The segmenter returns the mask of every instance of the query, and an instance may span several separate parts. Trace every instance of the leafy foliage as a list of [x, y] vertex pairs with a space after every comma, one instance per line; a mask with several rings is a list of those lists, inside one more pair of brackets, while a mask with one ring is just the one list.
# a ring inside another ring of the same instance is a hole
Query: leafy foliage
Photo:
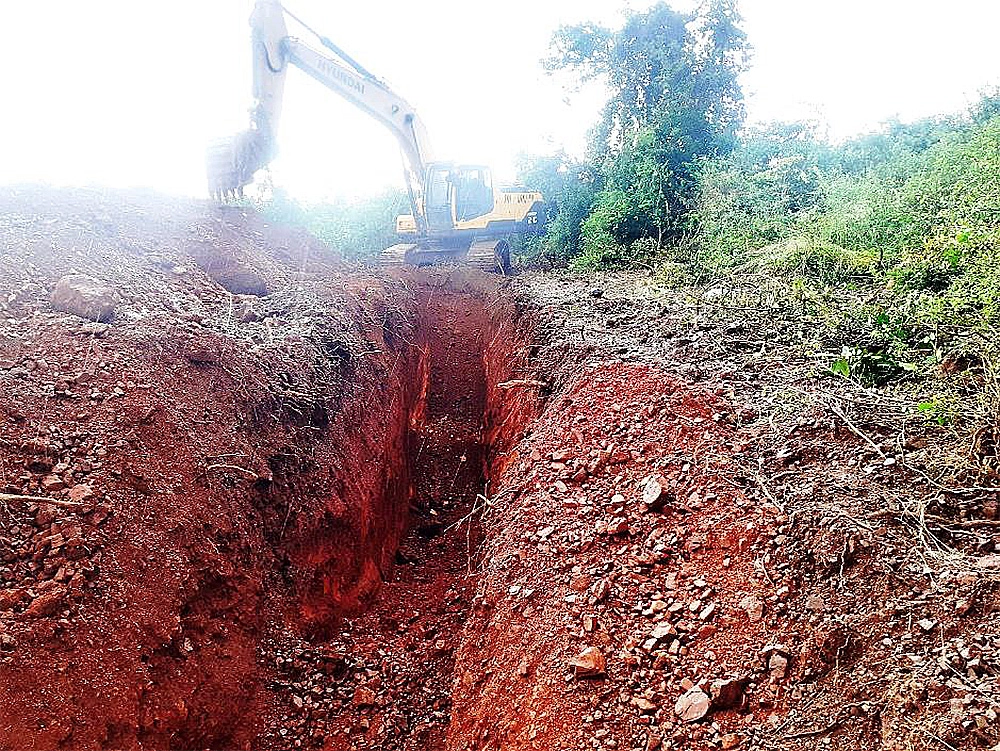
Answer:
[[302, 226], [330, 245], [345, 258], [361, 260], [372, 260], [383, 250], [396, 242], [395, 221], [397, 216], [410, 211], [408, 198], [403, 190], [388, 190], [375, 197], [350, 201], [342, 200], [332, 203], [300, 204], [281, 189], [274, 189], [270, 199], [262, 203], [260, 207], [265, 216], [274, 221]]
[[[593, 181], [592, 201], [559, 201], [574, 208], [573, 216], [558, 219], [551, 236], [567, 238], [566, 256], [577, 256], [577, 266], [618, 267], [638, 260], [636, 253], [643, 248], [658, 252], [666, 242], [682, 235], [696, 185], [698, 160], [726, 153], [732, 146], [744, 113], [738, 76], [747, 61], [746, 37], [739, 28], [734, 0], [712, 0], [699, 15], [679, 13], [661, 2], [645, 13], [634, 14], [616, 31], [592, 24], [564, 27], [554, 35], [550, 57], [544, 62], [550, 71], [567, 71], [578, 83], [598, 79], [605, 81], [612, 94], [592, 135], [590, 146]], [[585, 217], [578, 217], [585, 205], [590, 211]]]
[[523, 240], [523, 247], [519, 248], [523, 260], [548, 265], [563, 265], [582, 250], [582, 226], [592, 208], [596, 193], [596, 175], [590, 166], [572, 159], [562, 150], [553, 154], [541, 156], [521, 155], [517, 166], [519, 182], [533, 190], [539, 190], [552, 205], [553, 220], [544, 235]]

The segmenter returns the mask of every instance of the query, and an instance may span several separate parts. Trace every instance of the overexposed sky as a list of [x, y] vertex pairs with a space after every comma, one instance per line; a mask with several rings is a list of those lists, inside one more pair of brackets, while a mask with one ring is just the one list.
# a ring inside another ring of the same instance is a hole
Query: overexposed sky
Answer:
[[[78, 185], [147, 186], [164, 192], [198, 196], [204, 193], [203, 156], [206, 142], [245, 127], [250, 99], [248, 0], [0, 0], [0, 41], [4, 62], [0, 76], [0, 184], [27, 181]], [[521, 151], [545, 151], [561, 146], [578, 153], [601, 104], [601, 91], [590, 89], [570, 97], [538, 66], [552, 32], [559, 24], [593, 20], [615, 25], [627, 10], [649, 8], [649, 0], [450, 0], [341, 2], [337, 0], [287, 0], [288, 7], [335, 41], [414, 104], [427, 124], [437, 157], [491, 163], [501, 178], [512, 178], [514, 156]], [[745, 26], [754, 47], [754, 67], [744, 80], [751, 120], [809, 117], [826, 119], [835, 138], [867, 130], [896, 114], [905, 120], [964, 107], [985, 86], [1000, 83], [1000, 55], [996, 54], [1000, 2], [983, 0], [741, 0]], [[400, 158], [393, 138], [378, 125], [297, 70], [289, 75], [273, 180], [301, 199], [362, 195], [401, 182]], [[678, 0], [674, 7], [689, 8], [693, 0]], [[310, 40], [291, 23], [292, 34]]]

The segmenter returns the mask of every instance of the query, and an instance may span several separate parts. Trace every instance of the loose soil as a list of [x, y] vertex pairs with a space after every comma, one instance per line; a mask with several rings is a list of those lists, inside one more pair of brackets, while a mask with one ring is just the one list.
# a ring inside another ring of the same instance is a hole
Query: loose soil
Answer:
[[[270, 225], [251, 211], [144, 194], [21, 187], [0, 192], [0, 749], [606, 749], [995, 748], [999, 742], [997, 668], [1000, 652], [997, 482], [956, 459], [948, 475], [936, 471], [939, 456], [960, 456], [975, 439], [913, 417], [904, 390], [875, 392], [824, 375], [793, 312], [749, 305], [740, 293], [662, 289], [641, 276], [524, 275], [508, 280], [458, 268], [380, 272], [342, 265], [319, 241], [297, 230]], [[50, 298], [59, 279], [85, 273], [111, 289], [115, 313], [103, 323], [60, 312]]]

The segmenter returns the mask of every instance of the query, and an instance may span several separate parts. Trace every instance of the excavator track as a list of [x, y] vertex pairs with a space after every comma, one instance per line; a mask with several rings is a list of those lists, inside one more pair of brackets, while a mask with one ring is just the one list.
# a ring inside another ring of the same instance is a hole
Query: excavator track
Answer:
[[386, 268], [399, 268], [407, 265], [407, 253], [418, 247], [414, 244], [408, 243], [401, 243], [389, 247], [382, 251], [378, 259], [379, 266]]
[[504, 275], [510, 274], [511, 270], [509, 241], [504, 240], [494, 241], [479, 241], [472, 243], [465, 259], [466, 265], [490, 273], [498, 273]]

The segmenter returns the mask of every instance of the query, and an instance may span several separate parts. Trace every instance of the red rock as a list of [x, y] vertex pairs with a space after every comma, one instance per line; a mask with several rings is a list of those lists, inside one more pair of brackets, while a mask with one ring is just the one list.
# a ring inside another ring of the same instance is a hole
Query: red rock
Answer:
[[758, 622], [763, 618], [764, 603], [758, 598], [752, 595], [748, 595], [740, 601], [740, 608], [746, 611], [748, 617], [751, 622]]
[[69, 489], [69, 499], [74, 502], [83, 504], [85, 503], [94, 496], [93, 488], [88, 484], [78, 484]]
[[637, 696], [632, 699], [633, 705], [637, 707], [641, 711], [645, 713], [653, 713], [658, 707], [658, 705], [649, 701], [645, 697]]
[[65, 482], [57, 475], [51, 474], [42, 479], [41, 483], [43, 488], [48, 492], [54, 492], [65, 488]]
[[376, 702], [376, 696], [372, 690], [363, 686], [359, 686], [355, 691], [351, 702], [356, 706], [362, 707], [365, 706], [374, 706]]
[[56, 507], [50, 504], [44, 503], [40, 504], [36, 513], [35, 522], [38, 527], [47, 528], [57, 517]]
[[729, 678], [716, 680], [712, 682], [710, 690], [711, 696], [711, 709], [716, 710], [722, 710], [736, 708], [742, 706], [744, 699], [744, 694], [748, 679]]
[[626, 534], [629, 530], [628, 521], [622, 517], [616, 517], [609, 522], [607, 528], [607, 534], [614, 535]]
[[23, 588], [18, 588], [9, 590], [0, 591], [0, 612], [13, 609], [15, 607], [28, 597], [27, 591]]
[[602, 651], [595, 647], [588, 647], [575, 657], [567, 661], [570, 666], [574, 668], [574, 674], [575, 678], [596, 677], [604, 675], [606, 670], [606, 659]]
[[65, 590], [59, 589], [55, 589], [41, 595], [34, 600], [24, 613], [29, 617], [44, 617], [53, 615], [64, 607], [66, 602]]

